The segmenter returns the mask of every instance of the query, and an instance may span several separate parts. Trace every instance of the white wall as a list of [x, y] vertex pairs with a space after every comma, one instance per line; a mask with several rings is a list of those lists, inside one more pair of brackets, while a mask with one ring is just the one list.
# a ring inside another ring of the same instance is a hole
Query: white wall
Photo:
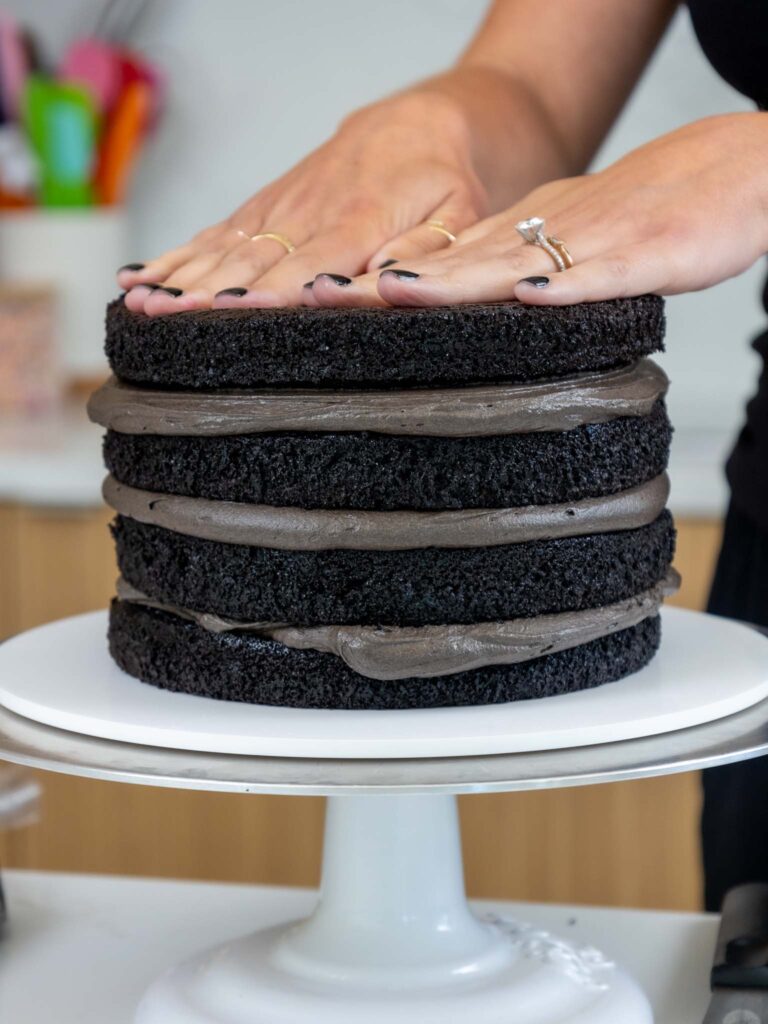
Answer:
[[[485, 10], [485, 0], [388, 0], [385, 4], [352, 0], [156, 0], [139, 36], [144, 49], [167, 67], [172, 84], [168, 116], [139, 173], [132, 204], [135, 256], [139, 260], [183, 239], [195, 229], [219, 217], [326, 137], [346, 111], [451, 63]], [[710, 291], [670, 300], [667, 369], [673, 379], [671, 410], [678, 427], [704, 428], [712, 434], [736, 430], [745, 397], [753, 387], [758, 363], [747, 342], [762, 321], [757, 300], [762, 268]], [[697, 49], [686, 11], [681, 13], [599, 158], [600, 165], [659, 133], [706, 114], [749, 108], [747, 103], [718, 79]], [[42, 25], [53, 45], [75, 30], [79, 0], [14, 0], [10, 5], [31, 24]]]

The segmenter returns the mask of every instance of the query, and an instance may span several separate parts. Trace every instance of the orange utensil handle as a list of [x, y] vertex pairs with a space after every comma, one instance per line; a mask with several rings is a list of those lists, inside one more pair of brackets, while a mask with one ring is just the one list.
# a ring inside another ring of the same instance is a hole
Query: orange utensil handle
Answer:
[[117, 101], [107, 124], [101, 144], [95, 182], [95, 191], [99, 202], [110, 205], [122, 202], [125, 198], [131, 170], [146, 132], [150, 115], [152, 98], [150, 88], [146, 82], [136, 80], [128, 83]]

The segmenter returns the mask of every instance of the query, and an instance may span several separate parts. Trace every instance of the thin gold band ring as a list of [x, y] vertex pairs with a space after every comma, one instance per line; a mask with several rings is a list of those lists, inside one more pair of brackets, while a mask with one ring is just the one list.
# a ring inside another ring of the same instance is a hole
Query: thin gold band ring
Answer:
[[445, 225], [441, 220], [433, 219], [425, 221], [425, 224], [428, 228], [441, 234], [448, 239], [450, 243], [456, 242], [457, 237]]
[[553, 236], [544, 233], [545, 223], [544, 218], [532, 217], [517, 223], [514, 228], [527, 243], [538, 246], [548, 254], [555, 264], [558, 271], [569, 269], [574, 266], [574, 261], [564, 241]]
[[253, 242], [263, 239], [271, 240], [276, 242], [283, 246], [287, 254], [294, 252], [296, 247], [285, 235], [277, 232], [264, 232], [258, 233], [252, 236], [243, 231], [238, 229], [237, 233], [245, 239]]
[[554, 249], [559, 253], [567, 269], [573, 268], [574, 261], [564, 241], [553, 236], [547, 236], [547, 240], [552, 247]]

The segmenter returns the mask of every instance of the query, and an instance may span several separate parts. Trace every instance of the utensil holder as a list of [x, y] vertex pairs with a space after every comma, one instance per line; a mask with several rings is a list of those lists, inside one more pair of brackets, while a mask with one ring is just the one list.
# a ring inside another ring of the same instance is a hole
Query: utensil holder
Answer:
[[70, 381], [98, 379], [108, 372], [103, 352], [104, 306], [119, 292], [115, 280], [115, 270], [126, 261], [126, 217], [123, 209], [95, 209], [70, 210], [44, 209], [9, 211], [0, 214], [0, 280], [7, 284], [30, 286], [50, 285], [56, 292], [55, 339], [63, 375]]

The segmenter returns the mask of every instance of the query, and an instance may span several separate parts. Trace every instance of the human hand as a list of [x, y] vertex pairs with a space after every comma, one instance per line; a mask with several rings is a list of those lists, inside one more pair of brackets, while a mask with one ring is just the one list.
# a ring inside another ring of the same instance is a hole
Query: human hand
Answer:
[[[142, 265], [131, 264], [118, 272], [118, 283], [127, 290], [125, 302], [130, 309], [153, 315], [213, 306], [275, 306], [300, 304], [303, 285], [323, 270], [350, 276], [378, 267], [395, 253], [398, 259], [418, 259], [449, 243], [445, 234], [426, 225], [427, 219], [442, 221], [454, 234], [486, 213], [486, 196], [472, 166], [470, 134], [464, 117], [450, 99], [433, 92], [403, 94], [361, 110], [346, 120], [334, 137], [282, 177], [253, 196], [228, 219], [197, 234], [190, 242]], [[280, 241], [250, 238], [261, 232], [280, 232], [296, 247], [288, 256]], [[223, 290], [237, 290], [216, 296]]]
[[[517, 299], [535, 305], [559, 305], [652, 293], [667, 295], [703, 289], [744, 271], [768, 250], [768, 113], [747, 113], [708, 118], [672, 132], [631, 153], [599, 173], [552, 182], [534, 190], [512, 208], [467, 228], [450, 248], [422, 261], [400, 262], [389, 271], [361, 277], [342, 289], [327, 277], [318, 278], [306, 302], [317, 305], [435, 305]], [[515, 230], [515, 223], [532, 215], [546, 218], [547, 232], [565, 240], [574, 260], [574, 267], [557, 274], [550, 257], [541, 248], [524, 243]]]

